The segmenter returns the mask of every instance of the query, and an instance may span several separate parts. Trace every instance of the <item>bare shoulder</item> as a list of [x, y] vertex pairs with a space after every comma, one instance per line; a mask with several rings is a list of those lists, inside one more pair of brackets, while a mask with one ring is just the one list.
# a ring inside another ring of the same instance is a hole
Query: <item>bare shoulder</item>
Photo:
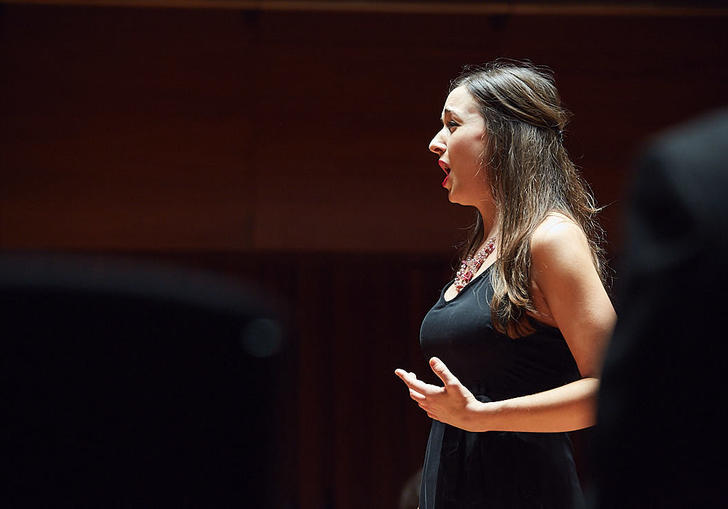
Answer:
[[595, 265], [592, 251], [585, 233], [575, 221], [562, 214], [550, 214], [535, 230], [531, 240], [531, 275], [534, 292], [534, 303], [538, 312], [536, 318], [556, 326], [560, 329], [583, 376], [596, 376], [599, 371], [600, 354], [615, 320], [614, 311]]
[[588, 240], [582, 228], [572, 219], [561, 213], [553, 212], [548, 215], [541, 224], [537, 227], [532, 235], [530, 247], [534, 268], [539, 269], [538, 265], [553, 263], [555, 258], [562, 262], [588, 260], [591, 264], [592, 256]]
[[557, 326], [553, 309], [554, 300], [563, 292], [573, 293], [573, 288], [584, 276], [599, 279], [594, 267], [592, 254], [585, 234], [580, 226], [572, 219], [562, 213], [550, 213], [532, 233], [530, 245], [531, 255], [531, 294], [536, 311], [533, 318], [552, 326]]

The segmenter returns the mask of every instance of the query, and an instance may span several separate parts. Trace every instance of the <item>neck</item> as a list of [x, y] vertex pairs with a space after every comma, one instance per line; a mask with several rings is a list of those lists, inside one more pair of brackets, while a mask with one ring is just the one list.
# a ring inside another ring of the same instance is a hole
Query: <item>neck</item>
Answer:
[[497, 236], [500, 230], [500, 226], [497, 221], [497, 209], [492, 203], [490, 204], [483, 204], [477, 207], [483, 223], [483, 243], [487, 242], [488, 240]]

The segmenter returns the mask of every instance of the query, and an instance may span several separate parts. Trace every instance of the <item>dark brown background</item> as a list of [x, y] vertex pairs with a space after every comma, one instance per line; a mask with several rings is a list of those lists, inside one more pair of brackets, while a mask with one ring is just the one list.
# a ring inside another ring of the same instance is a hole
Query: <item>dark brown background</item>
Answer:
[[[576, 114], [567, 134], [567, 146], [606, 209], [603, 215], [611, 257], [619, 254], [623, 192], [639, 147], [656, 131], [728, 102], [728, 21], [723, 12], [695, 11], [679, 16], [665, 10], [578, 13], [551, 8], [536, 16], [497, 11], [475, 14], [398, 12], [314, 11], [301, 2], [297, 10], [205, 9], [22, 5], [0, 5], [0, 249], [110, 253], [206, 268], [257, 284], [281, 303], [294, 345], [289, 361], [298, 382], [286, 393], [288, 454], [279, 467], [289, 481], [281, 490], [292, 507], [395, 507], [400, 488], [421, 463], [428, 424], [391, 372], [398, 366], [425, 372], [417, 343], [419, 323], [449, 275], [456, 244], [472, 217], [468, 210], [449, 204], [440, 185], [442, 174], [426, 147], [436, 129], [447, 85], [463, 64], [483, 62], [501, 56], [525, 58], [553, 67], [564, 102]], [[581, 473], [589, 475], [584, 453], [585, 432], [576, 436]]]

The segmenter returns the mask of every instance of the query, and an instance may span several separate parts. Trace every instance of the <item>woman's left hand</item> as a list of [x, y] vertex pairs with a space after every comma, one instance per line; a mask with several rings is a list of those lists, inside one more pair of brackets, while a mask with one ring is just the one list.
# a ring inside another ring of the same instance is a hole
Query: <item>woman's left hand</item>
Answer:
[[[410, 396], [431, 418], [468, 431], [486, 431], [482, 426], [482, 419], [473, 418], [484, 410], [485, 404], [478, 401], [468, 389], [454, 376], [440, 359], [433, 357], [429, 363], [434, 373], [442, 380], [444, 387], [440, 387], [418, 380], [415, 374], [411, 372], [408, 373], [401, 369], [395, 370], [395, 374], [408, 386]], [[479, 419], [478, 427], [473, 427]]]

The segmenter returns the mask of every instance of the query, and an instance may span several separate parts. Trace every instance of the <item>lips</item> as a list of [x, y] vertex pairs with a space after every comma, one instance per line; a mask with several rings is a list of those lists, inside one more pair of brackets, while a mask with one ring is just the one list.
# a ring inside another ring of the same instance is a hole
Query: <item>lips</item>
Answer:
[[445, 162], [441, 160], [438, 160], [438, 163], [441, 168], [445, 173], [446, 175], [443, 181], [442, 182], [442, 186], [445, 187], [448, 181], [450, 170], [450, 169], [449, 165]]

